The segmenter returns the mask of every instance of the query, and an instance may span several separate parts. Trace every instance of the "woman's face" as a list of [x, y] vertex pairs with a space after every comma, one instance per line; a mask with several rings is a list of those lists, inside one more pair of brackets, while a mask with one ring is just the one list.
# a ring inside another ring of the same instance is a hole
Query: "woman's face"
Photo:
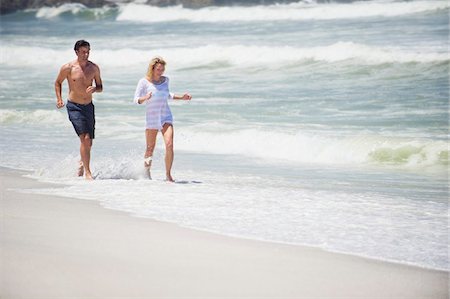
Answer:
[[154, 68], [154, 69], [153, 73], [156, 78], [159, 78], [163, 74], [165, 70], [165, 66], [160, 63], [157, 63]]

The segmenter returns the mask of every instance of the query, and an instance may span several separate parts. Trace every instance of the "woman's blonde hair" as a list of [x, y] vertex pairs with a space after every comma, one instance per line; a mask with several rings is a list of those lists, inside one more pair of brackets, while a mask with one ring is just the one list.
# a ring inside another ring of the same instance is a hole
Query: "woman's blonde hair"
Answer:
[[166, 63], [162, 57], [158, 56], [152, 58], [149, 64], [147, 74], [146, 74], [148, 78], [152, 79], [153, 77], [153, 71], [155, 67], [158, 63], [164, 66], [166, 65]]

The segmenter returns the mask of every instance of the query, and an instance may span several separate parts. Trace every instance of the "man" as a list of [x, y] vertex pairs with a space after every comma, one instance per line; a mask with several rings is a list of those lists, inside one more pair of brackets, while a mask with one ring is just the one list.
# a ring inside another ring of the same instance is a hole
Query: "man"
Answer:
[[[77, 59], [62, 66], [55, 82], [55, 89], [57, 101], [56, 105], [59, 109], [65, 105], [61, 95], [62, 85], [63, 81], [67, 79], [69, 87], [69, 94], [67, 102], [67, 109], [70, 120], [80, 140], [80, 153], [81, 159], [79, 167], [78, 175], [83, 177], [83, 172], [86, 179], [91, 180], [93, 179], [90, 167], [90, 153], [92, 145], [92, 139], [94, 139], [95, 121], [94, 106], [92, 102], [92, 94], [103, 90], [99, 67], [94, 63], [88, 60], [90, 51], [90, 44], [84, 40], [80, 40], [75, 43], [74, 49], [77, 56]], [[92, 85], [95, 80], [95, 86]]]

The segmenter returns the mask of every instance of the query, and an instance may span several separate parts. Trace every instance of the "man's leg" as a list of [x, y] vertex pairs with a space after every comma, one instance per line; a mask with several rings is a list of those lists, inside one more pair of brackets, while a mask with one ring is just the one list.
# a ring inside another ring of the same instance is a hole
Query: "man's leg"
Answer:
[[85, 177], [86, 179], [91, 180], [93, 179], [92, 176], [90, 168], [90, 155], [92, 144], [92, 139], [91, 139], [89, 134], [88, 133], [84, 133], [79, 135], [80, 141], [80, 154], [82, 163], [84, 167]]
[[82, 160], [80, 160], [79, 163], [78, 172], [78, 176], [81, 177], [84, 175], [84, 169]]
[[174, 132], [172, 124], [165, 124], [163, 127], [162, 132], [164, 139], [166, 150], [165, 160], [166, 172], [166, 180], [171, 182], [175, 182], [174, 181], [171, 175], [171, 170], [174, 158], [173, 142], [173, 138]]

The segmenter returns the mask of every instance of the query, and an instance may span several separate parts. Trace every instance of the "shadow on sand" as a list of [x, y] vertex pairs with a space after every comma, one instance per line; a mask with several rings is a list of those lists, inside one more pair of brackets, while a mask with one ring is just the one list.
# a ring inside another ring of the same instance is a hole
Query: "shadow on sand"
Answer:
[[177, 181], [177, 180], [173, 183], [180, 184], [200, 184], [203, 182], [197, 181], [191, 181], [183, 180]]

